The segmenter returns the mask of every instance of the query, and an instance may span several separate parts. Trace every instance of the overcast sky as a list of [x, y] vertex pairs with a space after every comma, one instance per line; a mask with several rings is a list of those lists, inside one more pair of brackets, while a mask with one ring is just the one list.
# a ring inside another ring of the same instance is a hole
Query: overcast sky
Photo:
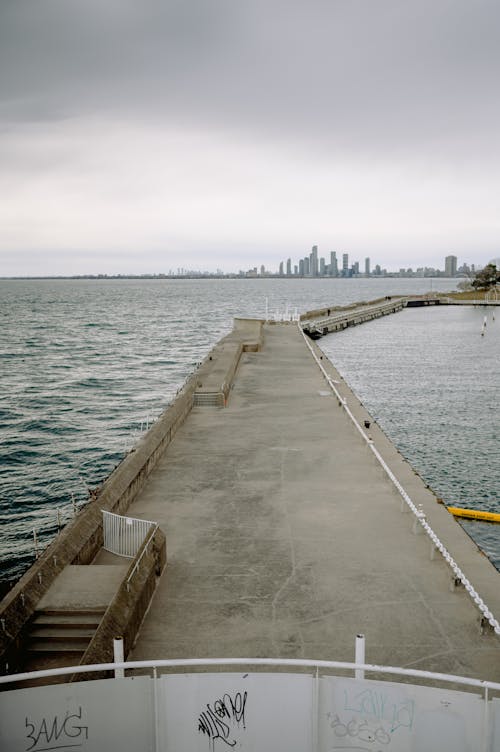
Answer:
[[392, 268], [426, 265], [444, 268], [444, 256], [453, 253], [462, 261], [483, 264], [500, 254], [500, 2], [491, 0], [0, 0], [0, 275], [164, 272], [179, 267], [232, 271], [263, 263], [272, 270], [290, 255], [295, 262], [316, 243], [322, 256], [333, 250]]

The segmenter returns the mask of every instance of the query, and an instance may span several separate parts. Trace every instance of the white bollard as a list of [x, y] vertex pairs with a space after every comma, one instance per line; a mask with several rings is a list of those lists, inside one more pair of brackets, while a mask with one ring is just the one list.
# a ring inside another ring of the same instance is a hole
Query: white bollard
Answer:
[[[113, 639], [114, 663], [120, 663], [124, 662], [124, 657], [123, 638], [119, 637]], [[114, 674], [115, 678], [125, 678], [124, 669], [115, 669]]]
[[[362, 634], [357, 634], [355, 642], [355, 664], [365, 664], [365, 636]], [[355, 679], [365, 679], [365, 673], [363, 669], [355, 669]]]

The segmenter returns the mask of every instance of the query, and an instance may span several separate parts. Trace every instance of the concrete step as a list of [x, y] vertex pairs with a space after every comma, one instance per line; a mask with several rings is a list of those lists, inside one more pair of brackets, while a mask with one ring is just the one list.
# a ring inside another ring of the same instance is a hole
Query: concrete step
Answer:
[[58, 627], [67, 629], [96, 628], [99, 624], [102, 618], [103, 612], [89, 613], [83, 613], [68, 612], [56, 614], [37, 613], [32, 622], [32, 626], [36, 628], [41, 627]]
[[42, 641], [40, 640], [53, 641], [63, 640], [66, 642], [80, 642], [83, 640], [90, 641], [95, 633], [95, 629], [72, 628], [68, 629], [50, 625], [52, 626], [37, 627], [30, 630], [29, 637], [31, 641]]
[[63, 638], [58, 640], [34, 640], [29, 642], [28, 647], [28, 653], [50, 653], [54, 654], [67, 653], [83, 654], [87, 648], [89, 643], [89, 639], [80, 638], [80, 640], [70, 640], [68, 641]]
[[54, 609], [41, 608], [36, 610], [36, 615], [51, 616], [64, 616], [73, 615], [85, 617], [100, 616], [105, 612], [104, 608], [77, 609], [73, 608]]

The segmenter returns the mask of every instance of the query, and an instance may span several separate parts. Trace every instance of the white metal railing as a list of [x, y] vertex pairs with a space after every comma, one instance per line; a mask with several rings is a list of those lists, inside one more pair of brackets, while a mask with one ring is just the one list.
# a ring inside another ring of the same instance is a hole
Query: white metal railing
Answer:
[[128, 591], [130, 588], [130, 583], [132, 579], [136, 573], [139, 569], [142, 560], [144, 556], [148, 551], [150, 543], [158, 528], [159, 527], [157, 523], [153, 523], [150, 527], [149, 531], [146, 535], [144, 548], [141, 553], [138, 557], [126, 581], [126, 587]]
[[500, 624], [453, 558], [426, 520], [425, 515], [421, 509], [417, 507], [373, 444], [373, 441], [364, 431], [349, 408], [346, 401], [337, 389], [334, 382], [326, 371], [313, 349], [301, 327], [298, 326], [307, 346], [333, 392], [356, 428], [391, 481], [404, 501], [415, 516], [415, 523], [420, 524], [430, 538], [432, 543], [440, 552], [452, 570], [456, 579], [463, 584], [467, 592], [480, 611], [483, 617], [490, 625], [496, 634], [500, 636]]
[[155, 675], [157, 669], [166, 668], [221, 667], [248, 667], [252, 666], [269, 667], [309, 668], [311, 671], [336, 669], [361, 672], [360, 678], [364, 678], [365, 672], [405, 677], [465, 686], [483, 690], [500, 691], [500, 682], [496, 682], [474, 678], [415, 669], [408, 669], [400, 667], [363, 663], [306, 659], [246, 658], [205, 658], [183, 659], [161, 659], [137, 661], [112, 662], [108, 663], [70, 666], [0, 676], [0, 685], [82, 673], [98, 673], [103, 671], [152, 669]]
[[157, 527], [157, 523], [151, 521], [119, 515], [102, 509], [103, 515], [103, 548], [108, 551], [117, 555], [129, 558], [134, 558], [152, 527]]
[[[494, 695], [500, 691], [500, 683], [444, 674], [355, 662], [291, 659], [241, 658], [152, 660], [123, 662], [117, 650], [115, 662], [45, 670], [0, 678], [0, 684], [15, 682], [16, 689], [0, 692], [0, 741], [5, 752], [23, 749], [35, 750], [77, 747], [87, 750], [118, 748], [130, 752], [137, 749], [214, 752], [229, 748], [245, 750], [266, 749], [286, 749], [292, 752], [323, 752], [333, 749], [368, 749], [367, 743], [379, 742], [373, 750], [390, 749], [394, 752], [471, 749], [483, 752], [498, 751], [498, 730], [500, 726], [500, 701]], [[85, 673], [85, 683], [54, 683], [17, 690], [18, 682]], [[125, 671], [152, 669], [152, 676], [125, 676]], [[95, 672], [113, 672], [115, 679], [88, 679]], [[365, 672], [374, 672], [373, 678], [365, 679]], [[120, 722], [110, 724], [109, 719], [120, 718]]]

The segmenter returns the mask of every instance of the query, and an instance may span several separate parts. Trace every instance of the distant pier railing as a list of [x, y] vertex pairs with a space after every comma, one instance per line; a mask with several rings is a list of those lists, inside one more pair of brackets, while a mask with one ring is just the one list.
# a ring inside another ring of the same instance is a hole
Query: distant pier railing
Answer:
[[403, 309], [407, 304], [407, 298], [400, 297], [398, 298], [389, 298], [374, 305], [367, 305], [341, 310], [329, 316], [317, 319], [309, 320], [301, 324], [302, 330], [312, 339], [317, 339], [327, 334], [345, 329], [350, 326], [355, 325], [397, 312]]

